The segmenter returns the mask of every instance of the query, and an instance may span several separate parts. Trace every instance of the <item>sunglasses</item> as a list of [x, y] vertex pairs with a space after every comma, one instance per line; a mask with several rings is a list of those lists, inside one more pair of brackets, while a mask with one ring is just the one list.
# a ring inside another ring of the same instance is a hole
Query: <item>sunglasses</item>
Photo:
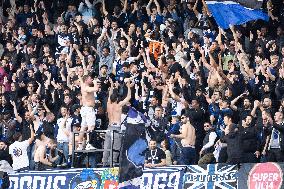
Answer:
[[187, 117], [181, 117], [181, 119], [185, 119]]
[[204, 127], [210, 127], [210, 125], [204, 125]]

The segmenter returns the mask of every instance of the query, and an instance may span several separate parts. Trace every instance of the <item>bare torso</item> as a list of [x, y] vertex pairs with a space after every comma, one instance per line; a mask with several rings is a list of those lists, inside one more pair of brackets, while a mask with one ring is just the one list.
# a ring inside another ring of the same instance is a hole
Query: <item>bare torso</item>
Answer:
[[36, 133], [38, 129], [40, 124], [40, 120], [38, 116], [36, 116], [34, 122], [33, 120], [34, 128], [34, 129]]
[[181, 142], [182, 146], [186, 147], [187, 146], [195, 146], [195, 142], [196, 138], [195, 131], [194, 127], [189, 123], [184, 124], [182, 125], [183, 129], [185, 126], [186, 130], [186, 135], [185, 139], [182, 139]]
[[36, 150], [35, 148], [34, 161], [36, 162], [40, 162], [41, 157], [40, 159], [40, 157], [44, 154], [45, 154], [46, 149], [45, 145], [39, 145], [41, 146], [37, 146]]
[[122, 107], [117, 103], [110, 103], [110, 101], [107, 105], [107, 111], [109, 120], [109, 124], [116, 123], [120, 124], [121, 122]]
[[45, 153], [45, 148], [47, 144], [48, 140], [48, 139], [41, 141], [43, 140], [38, 140], [38, 138], [35, 142], [34, 157], [35, 161], [38, 162], [39, 160], [40, 154]]
[[94, 107], [95, 103], [94, 92], [88, 92], [84, 89], [89, 86], [85, 85], [87, 84], [83, 84], [81, 87], [82, 99], [82, 105], [88, 107]]

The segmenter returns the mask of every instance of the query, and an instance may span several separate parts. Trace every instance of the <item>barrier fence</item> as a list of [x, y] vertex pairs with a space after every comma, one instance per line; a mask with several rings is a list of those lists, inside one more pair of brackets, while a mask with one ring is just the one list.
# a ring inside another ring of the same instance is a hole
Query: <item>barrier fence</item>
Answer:
[[[280, 189], [284, 188], [283, 179], [284, 164], [280, 163], [261, 163], [257, 164], [242, 164], [240, 167], [236, 165], [218, 164], [213, 164], [201, 166], [196, 165], [188, 166], [174, 166], [150, 169], [146, 169], [143, 174], [140, 188], [143, 189], [205, 189], [226, 189], [224, 188], [233, 189], [237, 188], [242, 189]], [[113, 189], [118, 188], [118, 168], [99, 168], [95, 169], [91, 168], [85, 169], [72, 169], [64, 170], [38, 171], [34, 171], [10, 175], [10, 189], [77, 189], [86, 188]]]

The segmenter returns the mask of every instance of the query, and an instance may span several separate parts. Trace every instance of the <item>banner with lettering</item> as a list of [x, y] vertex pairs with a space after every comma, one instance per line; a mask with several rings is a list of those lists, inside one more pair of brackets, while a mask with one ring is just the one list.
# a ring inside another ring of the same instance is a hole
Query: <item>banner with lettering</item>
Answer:
[[238, 181], [238, 188], [259, 189], [282, 189], [284, 188], [283, 177], [284, 164], [283, 164], [268, 162], [269, 163], [248, 164], [243, 164], [239, 170]]
[[85, 188], [108, 189], [118, 189], [118, 168], [109, 168], [93, 169], [89, 169], [76, 169], [60, 170], [38, 171], [33, 171], [14, 174], [9, 175], [10, 183], [10, 189], [80, 189]]
[[169, 167], [148, 169], [143, 170], [142, 183], [139, 189], [182, 189], [183, 187], [183, 178], [186, 167], [187, 166], [171, 166]]
[[187, 189], [218, 189], [220, 188], [233, 189], [237, 188], [237, 174], [238, 168], [236, 165], [216, 164], [207, 164], [209, 165], [199, 166], [197, 165], [187, 166], [187, 170], [184, 176], [184, 188]]

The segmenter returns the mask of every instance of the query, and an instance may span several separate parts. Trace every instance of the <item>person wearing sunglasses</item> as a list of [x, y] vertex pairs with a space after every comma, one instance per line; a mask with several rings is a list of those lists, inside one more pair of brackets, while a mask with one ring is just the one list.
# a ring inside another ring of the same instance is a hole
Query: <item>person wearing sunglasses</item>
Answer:
[[218, 138], [213, 126], [208, 122], [205, 122], [204, 125], [204, 130], [206, 133], [205, 137], [203, 141], [203, 146], [200, 152], [199, 153], [201, 158], [199, 159], [198, 164], [198, 165], [207, 164], [213, 163], [215, 160], [213, 152], [214, 152], [214, 145], [216, 142]]
[[181, 139], [181, 145], [182, 143], [181, 152], [180, 158], [178, 164], [181, 165], [191, 165], [195, 163], [196, 157], [195, 143], [196, 139], [196, 134], [195, 129], [190, 122], [189, 119], [188, 115], [185, 115], [185, 114], [181, 116], [181, 120], [182, 124], [180, 131], [180, 134], [176, 135], [175, 134], [171, 134], [170, 137], [176, 139]]

